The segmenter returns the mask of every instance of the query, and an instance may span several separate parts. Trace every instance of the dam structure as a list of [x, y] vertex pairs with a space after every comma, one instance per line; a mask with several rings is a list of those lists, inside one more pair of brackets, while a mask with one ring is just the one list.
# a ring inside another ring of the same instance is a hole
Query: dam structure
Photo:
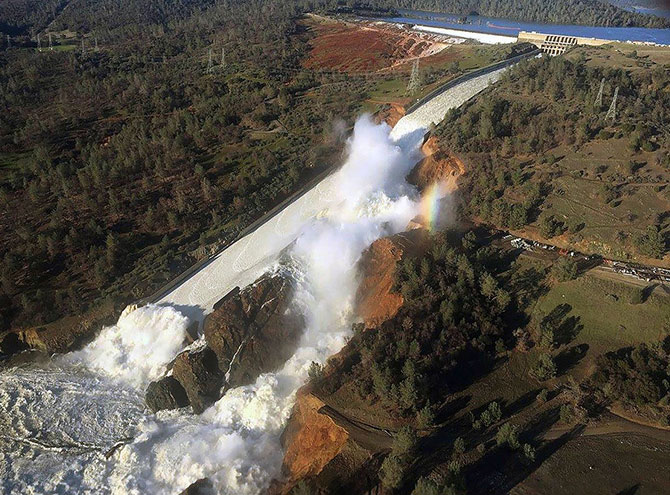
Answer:
[[[291, 244], [298, 236], [302, 227], [313, 218], [323, 215], [333, 204], [334, 175], [331, 174], [252, 232], [232, 244], [217, 255], [201, 268], [168, 292], [159, 297], [156, 303], [163, 306], [173, 306], [191, 318], [205, 315], [213, 310], [214, 304], [236, 286], [243, 287], [257, 279], [275, 259], [279, 252]], [[422, 103], [398, 122], [391, 133], [391, 138], [400, 143], [419, 146], [430, 125], [439, 123], [450, 109], [458, 107], [498, 80], [506, 67], [502, 67], [465, 80], [450, 87], [445, 91]]]

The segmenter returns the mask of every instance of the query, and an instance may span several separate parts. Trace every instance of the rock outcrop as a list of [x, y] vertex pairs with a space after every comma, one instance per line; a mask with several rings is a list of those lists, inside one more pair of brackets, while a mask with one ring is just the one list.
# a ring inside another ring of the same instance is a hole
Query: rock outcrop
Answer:
[[407, 178], [408, 182], [416, 186], [422, 191], [434, 183], [441, 183], [447, 192], [452, 192], [457, 189], [457, 178], [465, 172], [463, 162], [456, 157], [440, 149], [436, 137], [430, 136], [422, 146], [422, 151], [425, 156], [413, 169]]
[[218, 358], [219, 368], [227, 373], [227, 386], [234, 387], [250, 383], [261, 373], [277, 368], [290, 357], [297, 344], [304, 323], [301, 316], [292, 311], [288, 311], [293, 291], [288, 281], [279, 276], [265, 278], [243, 291], [234, 291], [217, 304], [214, 312], [207, 318], [204, 329], [205, 339]]
[[83, 315], [66, 317], [51, 323], [30, 328], [22, 329], [12, 329], [0, 333], [0, 353], [5, 355], [10, 356], [29, 349], [48, 354], [68, 352], [79, 348], [89, 342], [102, 327], [115, 323], [118, 317], [117, 308], [111, 303], [106, 303], [93, 308]]
[[173, 366], [173, 376], [183, 387], [194, 412], [199, 414], [208, 406], [220, 398], [221, 394], [221, 389], [225, 382], [224, 372], [218, 368], [216, 354], [207, 346], [203, 346], [194, 350], [189, 350], [178, 355]]
[[187, 488], [180, 493], [180, 495], [216, 495], [216, 490], [212, 482], [207, 478], [202, 478], [192, 484]]
[[394, 127], [396, 124], [406, 113], [404, 107], [400, 104], [395, 102], [391, 102], [383, 106], [375, 116], [375, 121], [379, 123], [386, 122], [389, 126]]
[[356, 299], [357, 303], [356, 310], [358, 316], [363, 319], [366, 328], [376, 327], [394, 316], [403, 304], [403, 299], [401, 294], [393, 290], [395, 275], [398, 263], [406, 256], [416, 256], [424, 250], [428, 243], [428, 233], [423, 229], [417, 229], [375, 241], [363, 254], [359, 266], [361, 277]]
[[165, 376], [159, 380], [151, 383], [148, 388], [146, 394], [146, 402], [148, 407], [155, 412], [164, 409], [173, 409], [188, 406], [189, 400], [185, 390], [179, 381], [172, 376]]
[[277, 369], [291, 356], [297, 345], [304, 323], [303, 318], [291, 308], [293, 289], [288, 280], [279, 275], [263, 277], [245, 289], [234, 289], [215, 305], [214, 310], [204, 321], [204, 339], [178, 355], [173, 364], [171, 377], [164, 377], [148, 387], [146, 398], [147, 405], [154, 410], [183, 407], [177, 386], [170, 379], [176, 381], [182, 388], [195, 413], [199, 413], [222, 396], [227, 389], [251, 383], [262, 373]]
[[289, 477], [287, 484], [291, 485], [303, 478], [319, 474], [325, 466], [335, 458], [343, 448], [349, 436], [345, 429], [339, 426], [328, 416], [318, 412], [325, 404], [316, 397], [303, 389], [299, 392], [288, 424], [282, 436], [282, 444], [285, 449], [283, 465], [283, 470]]

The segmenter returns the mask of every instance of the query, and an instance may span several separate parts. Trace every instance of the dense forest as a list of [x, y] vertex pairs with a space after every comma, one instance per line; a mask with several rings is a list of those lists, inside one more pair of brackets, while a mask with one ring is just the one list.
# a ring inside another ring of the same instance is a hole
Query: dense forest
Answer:
[[16, 47], [0, 52], [0, 219], [0, 248], [2, 263], [0, 294], [0, 328], [42, 324], [68, 314], [79, 314], [104, 300], [126, 301], [144, 296], [209, 252], [210, 246], [233, 239], [246, 226], [337, 159], [341, 145], [333, 125], [336, 119], [354, 119], [368, 84], [363, 77], [303, 70], [301, 61], [308, 48], [308, 35], [298, 19], [305, 5], [275, 1], [224, 3], [205, 10], [207, 2], [165, 2], [166, 12], [160, 3], [144, 1], [122, 2], [104, 0], [61, 12], [56, 23], [84, 29], [74, 42], [59, 36], [54, 51]]
[[331, 392], [346, 383], [353, 383], [360, 396], [371, 402], [382, 402], [385, 411], [400, 417], [415, 418], [419, 425], [430, 425], [433, 413], [430, 404], [442, 401], [447, 394], [467, 383], [490, 363], [497, 353], [504, 352], [514, 339], [510, 322], [518, 320], [518, 301], [505, 289], [498, 273], [501, 253], [491, 247], [479, 247], [474, 235], [468, 232], [461, 242], [440, 233], [432, 238], [430, 251], [420, 258], [408, 258], [400, 264], [395, 280], [395, 289], [402, 294], [405, 304], [395, 317], [373, 330], [358, 329], [346, 349], [348, 372], [324, 377], [318, 385]]
[[478, 14], [484, 16], [513, 19], [536, 22], [566, 24], [579, 24], [601, 26], [632, 26], [662, 28], [670, 26], [670, 20], [664, 18], [630, 12], [600, 0], [563, 0], [559, 1], [545, 0], [377, 0], [364, 3], [384, 6], [392, 8], [414, 9], [435, 12], [439, 12], [463, 15], [473, 15]]
[[[630, 12], [602, 0], [563, 0], [559, 2], [546, 0], [319, 0], [309, 2], [303, 1], [289, 2], [288, 8], [298, 8], [303, 11], [318, 10], [334, 11], [339, 8], [352, 7], [362, 12], [387, 12], [396, 9], [413, 9], [464, 15], [474, 14], [536, 22], [606, 26], [631, 26], [661, 28], [670, 27], [670, 20], [661, 17]], [[38, 32], [48, 27], [53, 31], [66, 29], [76, 32], [106, 31], [126, 26], [138, 26], [169, 22], [185, 18], [196, 10], [205, 9], [215, 4], [234, 7], [233, 2], [217, 2], [213, 0], [180, 0], [132, 1], [122, 6], [118, 0], [50, 0], [46, 1], [28, 0], [5, 0], [0, 5], [0, 32], [14, 35]], [[258, 8], [268, 8], [263, 2], [256, 2]]]

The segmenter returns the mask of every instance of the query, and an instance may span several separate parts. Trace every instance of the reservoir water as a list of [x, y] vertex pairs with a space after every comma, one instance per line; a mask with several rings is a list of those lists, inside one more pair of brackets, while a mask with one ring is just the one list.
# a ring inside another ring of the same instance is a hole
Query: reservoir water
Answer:
[[400, 16], [394, 17], [378, 18], [383, 21], [410, 24], [421, 24], [429, 26], [448, 28], [511, 36], [516, 36], [522, 31], [564, 35], [619, 41], [630, 41], [670, 45], [670, 29], [626, 27], [611, 27], [533, 23], [479, 16], [468, 16], [412, 10], [398, 9]]

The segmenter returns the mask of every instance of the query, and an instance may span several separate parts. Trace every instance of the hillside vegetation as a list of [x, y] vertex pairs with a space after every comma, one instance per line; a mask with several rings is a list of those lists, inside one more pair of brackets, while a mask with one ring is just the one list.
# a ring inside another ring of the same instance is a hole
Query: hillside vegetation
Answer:
[[[647, 57], [641, 58], [632, 50], [625, 55], [606, 49], [579, 49], [569, 56], [526, 61], [511, 69], [488, 94], [450, 113], [436, 130], [442, 145], [463, 158], [468, 172], [462, 180], [464, 214], [503, 228], [525, 230], [542, 238], [612, 257], [662, 260], [665, 256], [670, 225], [664, 212], [670, 210], [670, 154], [670, 129], [666, 126], [670, 113], [670, 77], [666, 68]], [[605, 119], [616, 86], [619, 90], [616, 119]], [[603, 79], [604, 96], [600, 105], [595, 102]]]
[[[57, 37], [57, 51], [15, 47], [0, 53], [0, 237], [0, 328], [41, 324], [67, 314], [78, 314], [108, 297], [120, 301], [142, 297], [209, 252], [208, 245], [233, 239], [238, 232], [338, 158], [342, 143], [334, 127], [335, 117], [352, 123], [369, 85], [364, 78], [302, 68], [310, 35], [298, 20], [302, 5], [271, 1], [221, 5], [200, 13], [207, 4], [182, 3], [178, 14], [144, 9], [146, 2], [88, 2], [77, 9], [69, 8], [57, 19], [62, 27], [76, 25], [84, 38], [73, 43]], [[210, 50], [212, 59], [211, 71], [207, 71]], [[133, 17], [135, 11], [145, 12], [146, 16]], [[95, 36], [85, 30], [97, 28]]]
[[633, 26], [662, 28], [670, 26], [670, 21], [661, 17], [646, 15], [630, 12], [600, 0], [563, 0], [559, 1], [539, 0], [378, 0], [365, 3], [393, 8], [415, 9], [429, 11], [465, 15], [478, 15], [493, 17], [514, 19], [537, 22], [564, 24], [579, 24], [601, 26]]

